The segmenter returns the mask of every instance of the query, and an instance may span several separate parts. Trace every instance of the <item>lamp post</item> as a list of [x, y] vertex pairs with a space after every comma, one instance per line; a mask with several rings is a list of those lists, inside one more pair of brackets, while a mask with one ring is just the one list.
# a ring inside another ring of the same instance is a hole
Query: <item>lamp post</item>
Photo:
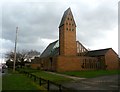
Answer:
[[15, 72], [15, 68], [16, 58], [16, 49], [17, 43], [17, 39], [18, 27], [16, 27], [16, 31], [15, 44], [14, 53], [14, 57], [13, 68], [13, 72]]

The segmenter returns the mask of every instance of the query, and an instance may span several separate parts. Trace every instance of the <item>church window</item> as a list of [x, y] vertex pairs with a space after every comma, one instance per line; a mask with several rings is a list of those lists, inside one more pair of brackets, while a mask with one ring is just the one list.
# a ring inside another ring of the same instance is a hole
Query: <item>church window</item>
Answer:
[[91, 68], [91, 65], [92, 61], [93, 60], [89, 59], [89, 68]]
[[68, 31], [68, 28], [65, 29]]
[[86, 60], [86, 58], [84, 63], [85, 63], [84, 65], [86, 69]]

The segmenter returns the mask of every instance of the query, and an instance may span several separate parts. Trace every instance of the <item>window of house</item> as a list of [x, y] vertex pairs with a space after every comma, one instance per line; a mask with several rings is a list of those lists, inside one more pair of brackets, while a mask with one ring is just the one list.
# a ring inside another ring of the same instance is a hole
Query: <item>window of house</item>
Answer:
[[69, 21], [69, 18], [68, 19]]
[[74, 29], [71, 30], [74, 31]]
[[67, 25], [68, 25], [67, 21], [66, 24]]

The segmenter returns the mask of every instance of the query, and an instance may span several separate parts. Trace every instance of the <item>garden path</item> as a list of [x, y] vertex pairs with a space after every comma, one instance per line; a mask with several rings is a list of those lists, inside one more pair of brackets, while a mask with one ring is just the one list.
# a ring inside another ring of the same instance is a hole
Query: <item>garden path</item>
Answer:
[[48, 73], [57, 75], [62, 76], [64, 77], [73, 79], [74, 81], [86, 79], [87, 78], [84, 78], [72, 76], [67, 75], [63, 74], [55, 73], [56, 72], [45, 71]]

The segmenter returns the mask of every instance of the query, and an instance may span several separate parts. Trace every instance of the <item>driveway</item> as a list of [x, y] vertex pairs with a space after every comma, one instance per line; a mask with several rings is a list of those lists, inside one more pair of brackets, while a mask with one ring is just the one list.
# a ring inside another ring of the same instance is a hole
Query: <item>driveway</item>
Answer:
[[[120, 84], [118, 87], [119, 82], [118, 84], [118, 75], [112, 75], [108, 76], [105, 76], [93, 78], [91, 78], [80, 80], [75, 81], [67, 83], [62, 84], [66, 87], [70, 88], [74, 90], [118, 90], [119, 87], [120, 89]], [[120, 78], [120, 75], [119, 76]]]

